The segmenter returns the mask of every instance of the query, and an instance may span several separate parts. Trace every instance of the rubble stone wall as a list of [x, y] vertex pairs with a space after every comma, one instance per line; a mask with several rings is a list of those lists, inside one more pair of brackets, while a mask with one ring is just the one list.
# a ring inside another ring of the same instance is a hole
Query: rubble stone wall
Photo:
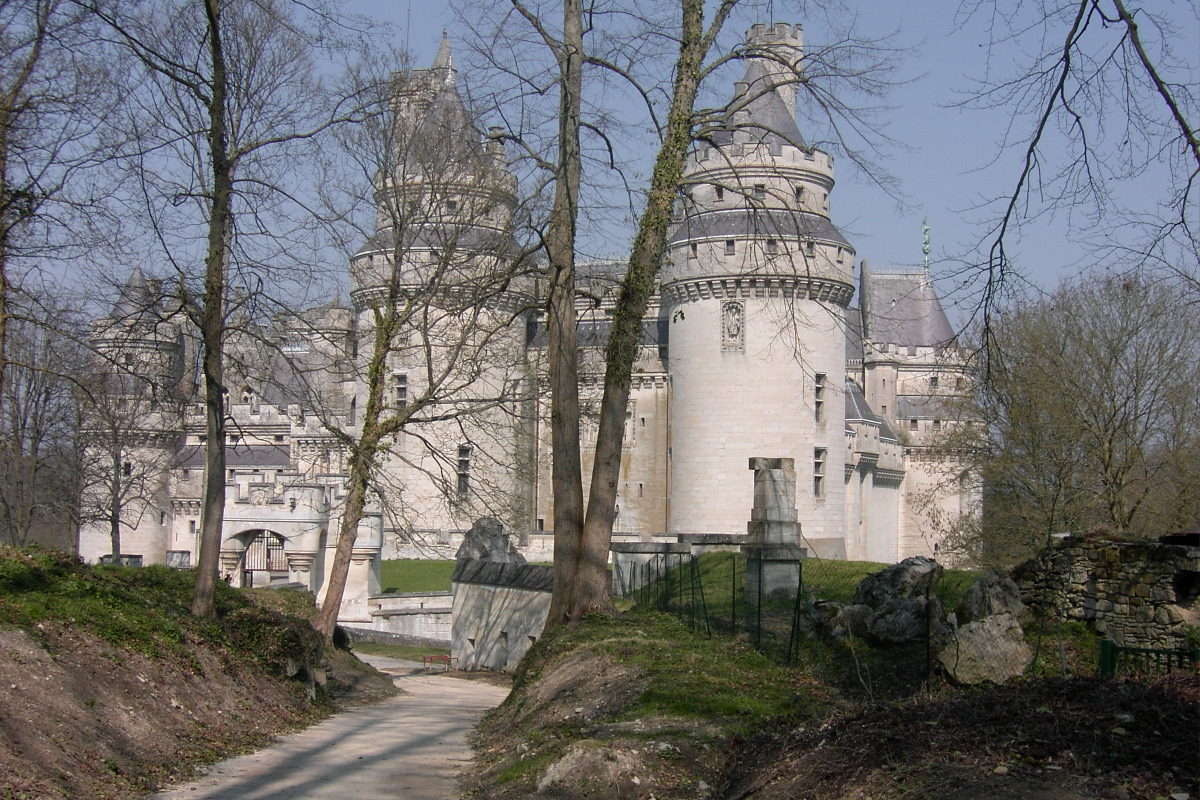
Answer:
[[1025, 603], [1049, 613], [1064, 613], [1068, 618], [1088, 621], [1100, 632], [1124, 647], [1182, 648], [1200, 621], [1200, 547], [1150, 542], [1114, 542], [1069, 536], [1013, 571]]

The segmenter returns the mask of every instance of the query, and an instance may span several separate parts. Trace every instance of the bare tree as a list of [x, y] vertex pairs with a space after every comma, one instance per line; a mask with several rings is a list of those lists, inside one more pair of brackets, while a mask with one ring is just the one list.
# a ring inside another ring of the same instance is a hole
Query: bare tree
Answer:
[[[73, 381], [77, 378], [73, 368], [82, 363], [82, 350], [75, 342], [50, 330], [48, 326], [13, 320], [9, 333], [10, 378], [5, 384], [3, 410], [0, 414], [0, 521], [9, 544], [20, 547], [36, 539], [69, 548], [72, 536], [53, 536], [52, 527], [71, 532], [77, 497], [78, 414]], [[60, 312], [53, 321], [61, 328], [67, 322]]]
[[[643, 321], [665, 251], [686, 158], [697, 130], [724, 114], [695, 112], [704, 79], [724, 64], [748, 56], [743, 50], [721, 58], [713, 55], [715, 44], [738, 2], [719, 2], [707, 21], [702, 3], [640, 4], [616, 10], [578, 3], [565, 3], [561, 25], [553, 18], [559, 8], [513, 0], [513, 10], [499, 27], [514, 33], [480, 35], [480, 49], [495, 55], [493, 66], [502, 73], [517, 74], [524, 111], [532, 94], [558, 87], [554, 155], [534, 159], [555, 183], [555, 202], [543, 234], [550, 263], [550, 292], [546, 305], [550, 346], [555, 554], [555, 591], [548, 624], [571, 623], [590, 611], [612, 612], [604, 579], [615, 512], [621, 448], [634, 362], [639, 352]], [[620, 128], [613, 112], [599, 114], [589, 92], [589, 79], [608, 94], [624, 92], [642, 102], [656, 136], [652, 151], [656, 153], [647, 191], [626, 194], [629, 215], [639, 218], [608, 341], [596, 446], [586, 516], [583, 512], [578, 427], [580, 366], [575, 337], [575, 269], [582, 175], [589, 152], [629, 188], [633, 180], [621, 158], [626, 149], [615, 144]], [[857, 109], [829, 93], [830, 81], [807, 79], [802, 68], [796, 70], [791, 81], [819, 102], [822, 132], [829, 131], [844, 152], [862, 156], [847, 145], [862, 128], [844, 121], [861, 122]], [[510, 134], [531, 152], [538, 149], [523, 112], [512, 116], [521, 125]], [[876, 79], [859, 61], [857, 72], [834, 68], [829, 73], [844, 81], [854, 74], [863, 86]], [[856, 47], [859, 58], [872, 50], [870, 43], [848, 38], [842, 48]], [[529, 41], [550, 54], [550, 64], [529, 55]], [[581, 130], [597, 143], [590, 149], [581, 145]], [[882, 140], [865, 137], [868, 151]], [[834, 45], [822, 54], [839, 53]]]
[[[111, 49], [96, 38], [94, 21], [71, 0], [5, 0], [0, 3], [0, 403], [4, 403], [6, 371], [9, 361], [9, 322], [34, 321], [50, 316], [50, 311], [24, 301], [37, 299], [36, 287], [23, 285], [36, 267], [46, 265], [49, 258], [63, 259], [118, 240], [119, 219], [107, 213], [103, 201], [116, 181], [112, 170], [97, 171], [123, 150], [123, 141], [112, 126], [113, 116], [104, 112], [112, 99], [111, 71], [120, 69]], [[103, 227], [103, 236], [97, 236], [97, 226]]]
[[80, 378], [77, 391], [81, 408], [81, 434], [84, 440], [80, 449], [79, 479], [81, 487], [78, 514], [80, 525], [103, 524], [109, 530], [110, 552], [117, 564], [122, 554], [122, 533], [124, 528], [137, 528], [145, 514], [164, 513], [165, 479], [178, 447], [179, 413], [178, 399], [165, 393], [146, 376], [119, 361], [112, 361], [101, 355], [95, 357], [90, 373], [95, 379]]
[[962, 5], [963, 18], [983, 18], [988, 30], [989, 67], [969, 105], [1005, 110], [1012, 122], [1003, 133], [1002, 146], [1020, 153], [1020, 166], [1010, 188], [996, 199], [997, 219], [987, 239], [977, 301], [986, 325], [1008, 282], [1022, 271], [1009, 252], [1024, 223], [1048, 217], [1065, 220], [1070, 231], [1091, 245], [1099, 263], [1119, 271], [1152, 268], [1177, 272], [1195, 286], [1200, 262], [1200, 125], [1195, 39], [1197, 19], [1185, 3], [1143, 7], [1121, 0], [1073, 0], [1057, 3], [1034, 0], [1002, 4], [969, 0]]
[[[360, 523], [372, 494], [386, 503], [421, 503], [422, 486], [432, 489], [440, 504], [465, 517], [520, 494], [512, 433], [530, 384], [524, 363], [526, 296], [519, 273], [525, 260], [511, 233], [516, 183], [506, 168], [503, 144], [481, 136], [459, 94], [448, 40], [429, 69], [357, 75], [353, 94], [370, 99], [371, 115], [341, 136], [347, 152], [373, 186], [374, 226], [352, 263], [353, 297], [359, 312], [360, 361], [356, 372], [363, 387], [361, 414], [326, 415], [326, 423], [348, 451], [348, 486], [333, 560], [317, 628], [332, 638]], [[510, 473], [494, 497], [481, 490], [487, 474]], [[480, 458], [490, 456], [500, 461], [493, 469], [479, 469]], [[386, 472], [401, 484], [390, 485]]]
[[[292, 214], [305, 209], [298, 179], [306, 177], [306, 167], [319, 162], [320, 135], [342, 117], [317, 77], [313, 60], [323, 46], [338, 41], [336, 19], [325, 3], [305, 4], [268, 0], [234, 4], [213, 0], [148, 0], [138, 3], [112, 4], [94, 1], [87, 4], [143, 67], [129, 93], [133, 117], [143, 135], [140, 163], [134, 165], [155, 242], [177, 273], [176, 301], [198, 329], [206, 420], [205, 475], [193, 610], [197, 616], [212, 616], [225, 498], [226, 385], [225, 340], [233, 316], [250, 313], [274, 265], [288, 260], [304, 242], [305, 229]], [[304, 284], [292, 282], [298, 296]]]

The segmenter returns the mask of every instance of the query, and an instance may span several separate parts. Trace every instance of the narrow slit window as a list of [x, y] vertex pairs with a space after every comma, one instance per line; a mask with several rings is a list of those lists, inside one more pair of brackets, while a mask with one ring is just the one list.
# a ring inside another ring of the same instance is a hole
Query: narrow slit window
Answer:
[[723, 202], [724, 198], [724, 191], [723, 187], [719, 186], [714, 186], [714, 200], [717, 202]]
[[824, 410], [826, 380], [827, 376], [823, 373], [817, 373], [814, 377], [814, 417], [816, 422], [820, 423], [824, 421]]
[[395, 410], [402, 411], [408, 407], [408, 381], [407, 374], [395, 374], [393, 378], [394, 398]]
[[724, 254], [728, 256], [736, 254], [736, 241], [731, 239], [724, 241]]
[[472, 449], [470, 445], [463, 445], [458, 448], [457, 477], [457, 492], [460, 497], [464, 497], [468, 495], [470, 490], [470, 477]]
[[814, 465], [813, 490], [814, 498], [823, 498], [825, 488], [824, 483], [825, 473], [826, 449], [822, 448], [815, 448], [813, 461]]
[[779, 253], [778, 243], [777, 239], [771, 239], [767, 239], [766, 244], [766, 253], [771, 255]]

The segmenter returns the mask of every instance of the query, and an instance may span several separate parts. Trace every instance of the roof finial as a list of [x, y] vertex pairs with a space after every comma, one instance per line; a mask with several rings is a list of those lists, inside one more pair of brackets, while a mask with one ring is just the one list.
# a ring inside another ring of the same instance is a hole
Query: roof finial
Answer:
[[451, 52], [451, 48], [447, 30], [443, 28], [443, 38], [436, 56], [432, 64], [432, 70], [445, 70], [453, 72], [454, 68]]
[[922, 227], [923, 241], [922, 250], [924, 255], [923, 260], [923, 267], [925, 272], [928, 273], [930, 265], [929, 255], [930, 253], [930, 227], [927, 218], [923, 218]]

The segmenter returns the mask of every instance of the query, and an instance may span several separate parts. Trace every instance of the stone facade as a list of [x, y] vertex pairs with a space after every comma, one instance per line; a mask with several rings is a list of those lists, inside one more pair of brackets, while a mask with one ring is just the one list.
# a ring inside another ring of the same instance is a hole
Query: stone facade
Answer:
[[1182, 648], [1200, 624], [1200, 547], [1148, 542], [1112, 542], [1068, 536], [1013, 572], [1025, 602], [1049, 614], [1064, 614], [1069, 618], [1086, 621], [1120, 646], [1167, 648]]
[[[803, 56], [800, 27], [777, 23], [749, 31], [745, 80], [737, 82], [726, 118], [692, 148], [659, 289], [648, 310], [627, 413], [614, 540], [651, 542], [706, 535], [745, 538], [754, 498], [746, 460], [764, 454], [793, 462], [799, 546], [824, 557], [893, 561], [938, 550], [941, 522], [978, 513], [978, 489], [937, 442], [952, 422], [946, 399], [966, 388], [953, 332], [926, 271], [871, 272], [830, 218], [835, 159], [805, 141], [796, 123], [795, 87], [783, 68]], [[377, 230], [349, 260], [350, 295], [229, 336], [229, 498], [221, 563], [233, 583], [300, 582], [321, 594], [340, 518], [349, 440], [358, 435], [367, 403], [366, 364], [379, 311], [392, 306], [407, 315], [384, 366], [385, 405], [408, 421], [388, 444], [359, 536], [344, 618], [369, 625], [381, 554], [450, 555], [475, 519], [491, 515], [516, 532], [526, 558], [544, 559], [553, 519], [543, 305], [545, 282], [538, 264], [519, 257], [512, 219], [518, 190], [498, 136], [481, 133], [463, 104], [447, 41], [430, 68], [396, 76], [397, 162], [376, 175]], [[149, 563], [194, 564], [202, 479], [203, 413], [193, 372], [197, 347], [184, 319], [172, 316], [158, 286], [136, 270], [93, 337], [115, 371], [162, 384], [143, 423], [153, 487], [132, 505], [123, 549]], [[586, 485], [606, 341], [623, 266], [614, 262], [580, 265], [579, 325]], [[110, 552], [103, 524], [81, 529], [80, 552], [90, 561]]]

